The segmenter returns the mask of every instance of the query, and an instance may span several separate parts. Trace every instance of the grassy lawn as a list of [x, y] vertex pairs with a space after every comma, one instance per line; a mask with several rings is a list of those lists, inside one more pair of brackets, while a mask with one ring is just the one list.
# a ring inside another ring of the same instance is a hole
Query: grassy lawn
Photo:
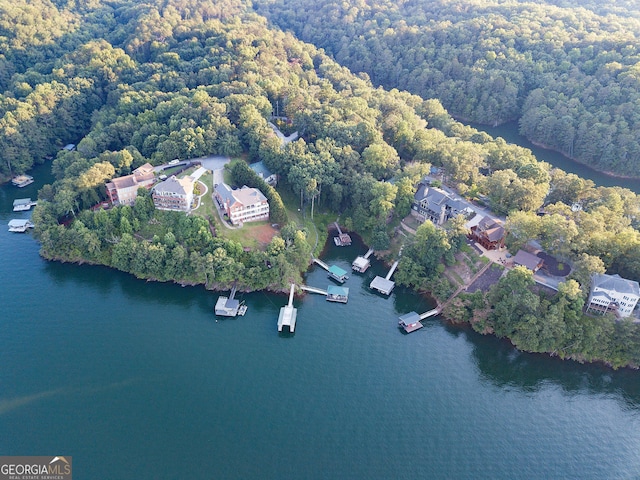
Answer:
[[410, 215], [407, 215], [403, 220], [404, 223], [409, 227], [415, 230], [420, 226], [423, 222], [418, 221], [414, 216]]
[[212, 185], [213, 177], [212, 172], [208, 172], [200, 177], [199, 182], [204, 184], [207, 188], [207, 192], [201, 198], [201, 203], [198, 209], [191, 213], [205, 217], [203, 218], [208, 218], [212, 216], [217, 216], [213, 203], [212, 195], [213, 189]]

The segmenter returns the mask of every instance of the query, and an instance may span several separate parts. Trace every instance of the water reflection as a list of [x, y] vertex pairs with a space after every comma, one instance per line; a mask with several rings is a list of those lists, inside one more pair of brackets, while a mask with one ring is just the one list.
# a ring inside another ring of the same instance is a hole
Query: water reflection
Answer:
[[456, 337], [463, 335], [472, 346], [472, 353], [481, 377], [500, 388], [515, 388], [524, 392], [536, 392], [549, 383], [559, 386], [566, 393], [613, 395], [624, 400], [631, 408], [640, 409], [640, 372], [629, 369], [615, 371], [599, 364], [582, 364], [572, 361], [566, 361], [543, 354], [532, 354], [518, 351], [506, 340], [478, 334], [468, 327], [445, 325], [446, 332]]

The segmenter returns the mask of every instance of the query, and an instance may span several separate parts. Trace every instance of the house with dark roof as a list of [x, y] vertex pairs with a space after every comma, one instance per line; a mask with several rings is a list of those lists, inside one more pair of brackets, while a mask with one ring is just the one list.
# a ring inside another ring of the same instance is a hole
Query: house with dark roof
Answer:
[[412, 215], [423, 222], [427, 220], [431, 221], [436, 225], [442, 225], [448, 220], [458, 215], [467, 213], [469, 209], [466, 203], [447, 192], [439, 188], [430, 186], [425, 182], [421, 182], [418, 186], [412, 206]]
[[249, 165], [252, 170], [261, 178], [268, 184], [274, 187], [277, 185], [277, 175], [271, 172], [266, 166], [263, 161], [259, 161]]
[[523, 250], [519, 250], [513, 258], [514, 266], [523, 266], [535, 273], [541, 268], [544, 262], [543, 260], [537, 256]]
[[194, 180], [190, 175], [179, 179], [174, 176], [172, 176], [158, 184], [153, 188], [152, 195], [153, 201], [156, 208], [162, 210], [184, 211], [188, 212], [191, 208], [194, 196]]
[[109, 200], [113, 205], [134, 205], [138, 189], [142, 187], [150, 189], [155, 181], [155, 175], [153, 165], [146, 163], [133, 171], [132, 174], [112, 179], [110, 182], [106, 183], [106, 189]]
[[601, 274], [594, 274], [591, 278], [591, 288], [589, 297], [587, 303], [586, 311], [595, 313], [604, 314], [611, 311], [620, 317], [630, 317], [640, 298], [640, 288], [638, 282], [622, 278], [617, 274], [613, 275]]
[[215, 194], [216, 200], [234, 225], [240, 225], [245, 222], [267, 220], [269, 217], [269, 205], [268, 201], [261, 191], [257, 189], [244, 186], [239, 189], [233, 189], [224, 183], [220, 183], [215, 188]]
[[501, 248], [504, 246], [505, 230], [502, 224], [499, 220], [495, 220], [485, 215], [477, 224], [470, 227], [470, 232], [468, 237], [478, 243], [487, 250], [493, 250]]

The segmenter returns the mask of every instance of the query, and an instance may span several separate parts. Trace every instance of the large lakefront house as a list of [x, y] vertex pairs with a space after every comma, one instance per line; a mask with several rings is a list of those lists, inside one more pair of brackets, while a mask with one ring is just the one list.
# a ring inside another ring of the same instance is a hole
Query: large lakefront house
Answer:
[[612, 312], [621, 317], [629, 317], [632, 313], [640, 297], [640, 288], [638, 282], [622, 278], [618, 275], [594, 274], [591, 278], [591, 289], [587, 304], [586, 312], [606, 314], [608, 312]]
[[469, 209], [466, 203], [456, 198], [451, 194], [439, 188], [431, 186], [426, 182], [421, 182], [418, 185], [412, 206], [412, 215], [423, 222], [427, 220], [431, 221], [436, 225], [442, 225], [448, 220], [458, 215], [467, 213]]
[[194, 180], [190, 175], [180, 179], [172, 176], [158, 184], [153, 188], [152, 195], [153, 201], [156, 208], [162, 210], [184, 211], [186, 212], [190, 211], [194, 196]]
[[137, 196], [137, 190], [142, 187], [150, 189], [155, 181], [154, 167], [150, 163], [146, 163], [133, 171], [132, 174], [112, 179], [110, 182], [106, 183], [106, 189], [109, 200], [113, 206], [122, 205], [133, 205]]
[[218, 203], [223, 210], [227, 215], [232, 224], [236, 225], [240, 225], [244, 222], [266, 220], [269, 218], [269, 205], [267, 199], [260, 190], [244, 186], [242, 188], [234, 190], [224, 183], [220, 183], [215, 188], [215, 196]]
[[475, 241], [488, 250], [494, 250], [502, 248], [504, 246], [505, 230], [502, 224], [499, 220], [495, 220], [485, 215], [477, 224], [470, 227], [469, 238]]

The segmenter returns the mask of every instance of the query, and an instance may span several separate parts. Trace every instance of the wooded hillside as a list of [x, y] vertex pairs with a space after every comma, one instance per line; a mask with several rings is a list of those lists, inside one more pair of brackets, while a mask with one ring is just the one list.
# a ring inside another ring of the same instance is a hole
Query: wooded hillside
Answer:
[[302, 39], [324, 49], [352, 71], [367, 73], [374, 84], [409, 91], [425, 98], [436, 98], [457, 118], [487, 124], [518, 120], [521, 132], [531, 140], [559, 151], [599, 170], [637, 177], [640, 164], [640, 54], [640, 5], [630, 1], [601, 2], [462, 0], [371, 1], [341, 2], [334, 0], [255, 0], [258, 10], [281, 28], [292, 31]]

